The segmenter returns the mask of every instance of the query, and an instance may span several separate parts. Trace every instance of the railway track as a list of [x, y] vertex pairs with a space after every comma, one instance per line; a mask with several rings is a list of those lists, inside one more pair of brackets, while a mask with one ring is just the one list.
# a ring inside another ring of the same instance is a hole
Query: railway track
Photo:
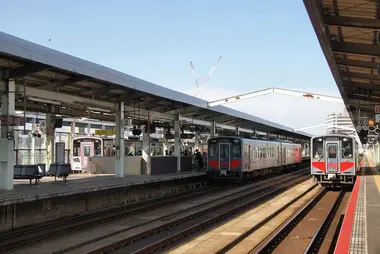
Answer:
[[[85, 253], [89, 254], [106, 253], [149, 253], [164, 249], [176, 242], [193, 234], [206, 229], [250, 208], [254, 205], [260, 204], [297, 184], [310, 179], [310, 173], [308, 169], [281, 176], [275, 179], [270, 179], [265, 183], [257, 184], [253, 187], [248, 188], [247, 186], [236, 193], [221, 197], [213, 201], [192, 209], [188, 209], [180, 214], [163, 219], [162, 218], [148, 225], [143, 225], [127, 230], [122, 234], [112, 237], [100, 237], [96, 242], [92, 241], [83, 246], [76, 246], [79, 248], [62, 250], [54, 253]], [[314, 183], [310, 189], [314, 188], [318, 185]], [[304, 194], [297, 198], [301, 198]]]
[[182, 193], [178, 192], [178, 188], [174, 187], [164, 190], [172, 193], [176, 193], [169, 196], [164, 196], [139, 203], [134, 203], [119, 207], [112, 208], [84, 214], [77, 216], [65, 218], [14, 230], [0, 233], [0, 253], [24, 246], [33, 243], [43, 240], [45, 240], [79, 230], [82, 230], [86, 228], [108, 222], [149, 209], [158, 208], [170, 203], [172, 204], [184, 200], [206, 194], [212, 192], [225, 190], [232, 187], [228, 186], [221, 187], [219, 186], [207, 188], [206, 182], [199, 182], [197, 183], [193, 183], [188, 186], [189, 191]]
[[[292, 253], [318, 253], [324, 241], [326, 235], [329, 230], [338, 210], [344, 204], [342, 202], [347, 194], [344, 190], [339, 192], [322, 189], [316, 197], [307, 204], [280, 227], [280, 229], [276, 231], [269, 236], [269, 239], [248, 253], [283, 253], [284, 250], [292, 250]], [[333, 241], [329, 241], [328, 245], [333, 244]], [[339, 230], [339, 227], [332, 230]], [[335, 227], [340, 225], [335, 223]]]
[[[219, 201], [225, 198], [236, 196], [245, 192], [250, 189], [254, 189], [258, 190], [269, 187], [275, 181], [281, 181], [286, 182], [298, 175], [309, 176], [309, 169], [301, 169], [287, 174], [282, 174], [268, 178], [264, 178], [254, 182], [254, 184], [236, 188], [229, 185], [225, 186], [209, 187], [208, 189], [196, 190], [186, 193], [161, 199], [152, 200], [148, 202], [126, 206], [108, 210], [101, 211], [94, 213], [90, 213], [75, 217], [49, 222], [43, 224], [20, 229], [0, 234], [0, 252], [15, 250], [32, 245], [34, 245], [40, 241], [45, 241], [54, 238], [60, 238], [65, 237], [71, 233], [83, 231], [88, 228], [92, 228], [101, 224], [107, 225], [107, 223], [147, 211], [157, 209], [185, 201], [202, 197], [210, 194], [219, 195], [214, 201]], [[131, 229], [127, 228], [110, 233], [80, 244], [73, 245], [59, 250], [55, 253], [65, 253], [75, 249], [95, 242], [103, 238], [113, 236]], [[179, 215], [185, 211], [173, 213], [147, 222], [146, 224], [152, 223], [159, 220], [168, 220]], [[190, 209], [196, 209], [202, 207], [202, 205], [196, 205]], [[144, 224], [131, 227], [143, 226]]]

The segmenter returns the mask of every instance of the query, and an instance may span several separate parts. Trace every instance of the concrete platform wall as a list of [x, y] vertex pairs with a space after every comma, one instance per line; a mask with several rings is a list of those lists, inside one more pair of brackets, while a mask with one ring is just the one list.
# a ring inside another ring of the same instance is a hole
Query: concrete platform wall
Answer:
[[[146, 173], [149, 175], [168, 174], [177, 172], [177, 156], [153, 156], [149, 157], [151, 169]], [[89, 169], [90, 173], [101, 174], [114, 174], [115, 161], [115, 157], [90, 157], [89, 160]], [[143, 162], [142, 161], [142, 156], [126, 156], [125, 159], [124, 175], [141, 175]], [[192, 171], [192, 156], [181, 156], [181, 171], [184, 172]]]
[[[115, 172], [115, 157], [110, 157], [104, 156], [106, 157], [93, 157], [89, 158], [89, 172], [94, 174], [114, 174]], [[142, 160], [141, 156], [127, 156], [123, 159], [125, 160], [124, 167], [124, 175], [141, 175], [141, 160]]]
[[[177, 172], [177, 157], [175, 156], [154, 156], [149, 158], [151, 161], [150, 166], [151, 164], [151, 171], [147, 173], [149, 173], [152, 175], [164, 174], [168, 174]], [[181, 171], [184, 172], [192, 171], [192, 156], [181, 156]]]
[[114, 207], [142, 202], [164, 196], [172, 195], [179, 192], [183, 192], [189, 190], [189, 184], [195, 184], [204, 183], [205, 178], [201, 176], [173, 181], [169, 181], [124, 187], [115, 188], [111, 189], [65, 196], [57, 197], [10, 205], [0, 206], [0, 232], [12, 230], [23, 227], [63, 218], [97, 211]]

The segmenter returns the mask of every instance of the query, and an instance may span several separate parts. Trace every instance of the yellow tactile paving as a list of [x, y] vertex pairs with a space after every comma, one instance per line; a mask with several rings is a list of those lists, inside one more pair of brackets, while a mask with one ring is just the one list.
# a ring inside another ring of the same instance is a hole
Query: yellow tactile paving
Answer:
[[377, 187], [379, 194], [380, 192], [380, 175], [377, 175], [376, 172], [377, 174], [374, 163], [373, 162], [370, 157], [367, 157], [367, 159], [368, 163], [371, 168], [372, 171], [376, 173], [373, 175], [373, 176], [375, 183]]
[[[261, 221], [273, 213], [291, 200], [295, 198], [308, 188], [313, 185], [312, 179], [293, 187], [282, 194], [271, 200], [249, 211], [248, 211], [234, 219], [203, 234], [193, 239], [187, 243], [181, 245], [167, 252], [175, 254], [184, 253], [188, 254], [197, 253], [214, 253], [219, 250], [256, 225]], [[313, 190], [315, 193], [317, 190]]]

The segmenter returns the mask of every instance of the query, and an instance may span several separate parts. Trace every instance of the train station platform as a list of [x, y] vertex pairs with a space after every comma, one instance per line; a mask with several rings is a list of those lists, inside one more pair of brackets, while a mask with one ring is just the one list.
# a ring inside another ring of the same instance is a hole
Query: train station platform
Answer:
[[342, 225], [334, 253], [340, 254], [341, 253], [370, 253], [380, 253], [380, 240], [379, 242], [380, 229], [380, 168], [375, 166], [370, 158], [366, 157], [365, 165], [360, 171], [355, 183]]
[[127, 175], [123, 178], [118, 178], [113, 175], [69, 175], [67, 183], [58, 178], [55, 182], [54, 178], [44, 177], [39, 184], [29, 184], [29, 181], [22, 182], [18, 180], [15, 182], [13, 190], [5, 191], [0, 191], [0, 232], [12, 230], [23, 227], [63, 218], [85, 214], [91, 214], [101, 210], [144, 202], [150, 200], [175, 195], [202, 188], [206, 186], [205, 176], [207, 172], [203, 171], [190, 171], [167, 174], [155, 175]]
[[1, 190], [0, 193], [0, 206], [8, 205], [27, 202], [54, 197], [67, 196], [81, 193], [85, 193], [131, 186], [152, 183], [162, 182], [180, 179], [202, 176], [206, 175], [206, 171], [201, 171], [181, 172], [169, 174], [153, 175], [127, 175], [122, 178], [118, 178], [113, 175], [87, 175], [83, 174], [79, 175], [74, 174], [70, 175], [67, 182], [64, 182], [58, 178], [56, 182], [53, 177], [48, 177], [42, 178], [40, 184], [29, 184], [30, 181], [14, 180], [14, 189], [9, 191]]

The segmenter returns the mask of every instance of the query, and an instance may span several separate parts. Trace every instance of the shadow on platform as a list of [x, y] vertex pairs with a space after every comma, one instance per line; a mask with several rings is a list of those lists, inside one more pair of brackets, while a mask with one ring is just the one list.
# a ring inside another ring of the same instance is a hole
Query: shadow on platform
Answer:
[[380, 171], [379, 169], [378, 171], [375, 167], [364, 167], [360, 169], [358, 175], [364, 176], [371, 175], [380, 175], [379, 171]]

